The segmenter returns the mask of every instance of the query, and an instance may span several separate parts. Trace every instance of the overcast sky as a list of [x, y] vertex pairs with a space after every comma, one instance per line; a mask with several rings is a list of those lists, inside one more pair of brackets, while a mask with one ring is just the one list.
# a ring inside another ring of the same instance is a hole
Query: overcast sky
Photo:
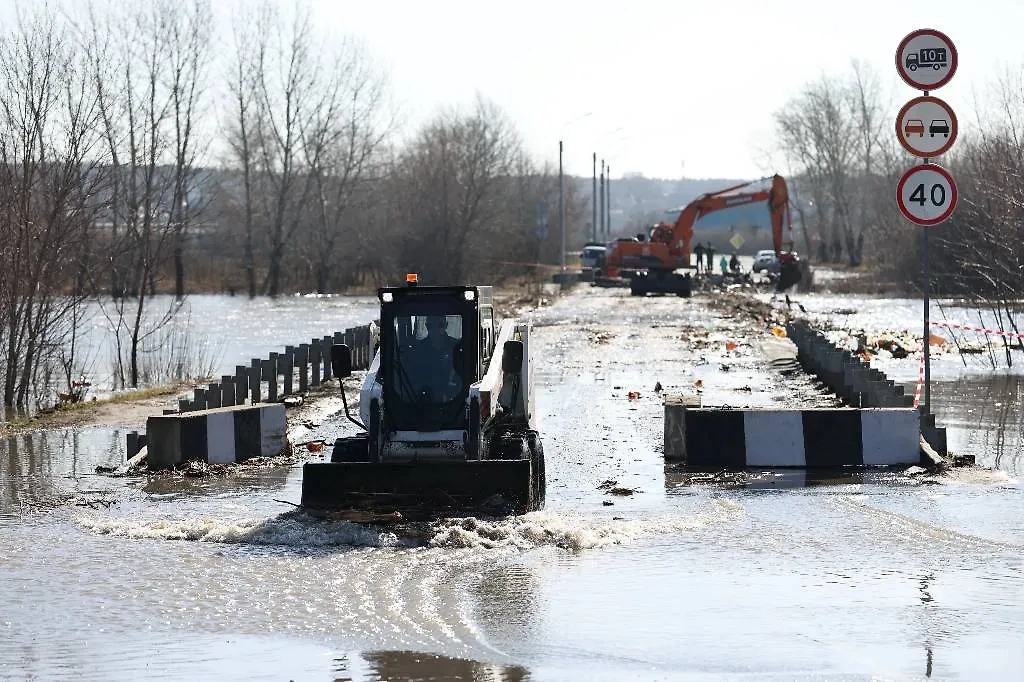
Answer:
[[[419, 124], [443, 106], [470, 102], [477, 91], [496, 102], [514, 120], [535, 157], [558, 162], [558, 139], [564, 139], [566, 172], [590, 175], [592, 151], [609, 161], [615, 178], [628, 171], [663, 177], [756, 177], [778, 169], [767, 164], [764, 151], [774, 145], [772, 114], [807, 82], [825, 73], [848, 73], [854, 57], [874, 67], [892, 94], [891, 117], [903, 102], [916, 94], [895, 75], [894, 54], [900, 39], [914, 29], [933, 26], [952, 37], [961, 56], [958, 73], [950, 84], [933, 93], [952, 104], [962, 122], [973, 116], [976, 90], [981, 94], [1001, 69], [1024, 66], [1024, 0], [930, 0], [926, 2], [809, 0], [631, 0], [619, 2], [570, 0], [431, 0], [309, 0], [319, 27], [329, 35], [358, 35], [390, 74], [393, 94], [411, 125]], [[213, 0], [220, 21], [226, 23], [234, 0]], [[0, 0], [3, 16], [10, 18], [15, 0]], [[230, 39], [223, 39], [217, 49], [230, 50]]]
[[925, 1], [751, 0], [631, 0], [624, 2], [561, 0], [518, 0], [514, 3], [479, 0], [387, 1], [316, 0], [315, 7], [325, 26], [363, 36], [375, 55], [389, 64], [396, 95], [409, 110], [427, 117], [437, 105], [468, 100], [477, 89], [500, 104], [516, 122], [534, 153], [557, 161], [559, 137], [564, 138], [566, 169], [589, 176], [593, 151], [609, 159], [614, 177], [625, 171], [639, 171], [649, 176], [756, 177], [764, 172], [761, 149], [773, 145], [772, 114], [807, 81], [825, 72], [844, 72], [854, 57], [874, 66], [895, 95], [891, 114], [916, 93], [897, 79], [894, 54], [900, 39], [915, 28], [931, 27], [947, 32], [958, 48], [961, 63], [953, 82], [937, 91], [965, 119], [973, 107], [972, 86], [983, 89], [998, 69], [1024, 65], [1024, 0], [929, 0]]

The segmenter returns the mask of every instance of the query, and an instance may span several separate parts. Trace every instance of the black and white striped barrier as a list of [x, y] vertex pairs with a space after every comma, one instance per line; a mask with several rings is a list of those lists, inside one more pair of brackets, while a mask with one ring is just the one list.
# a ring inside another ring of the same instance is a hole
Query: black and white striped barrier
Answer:
[[264, 403], [250, 406], [237, 406], [151, 416], [147, 420], [146, 435], [149, 467], [154, 469], [175, 467], [190, 460], [197, 460], [212, 464], [238, 463], [250, 458], [260, 456], [269, 457], [279, 455], [287, 449], [287, 427], [284, 403]]
[[667, 399], [665, 403], [665, 460], [683, 461], [687, 467], [705, 468], [782, 467], [821, 468], [851, 466], [885, 466], [918, 464], [921, 460], [919, 414], [914, 408], [903, 408], [741, 409], [693, 408], [682, 401]]

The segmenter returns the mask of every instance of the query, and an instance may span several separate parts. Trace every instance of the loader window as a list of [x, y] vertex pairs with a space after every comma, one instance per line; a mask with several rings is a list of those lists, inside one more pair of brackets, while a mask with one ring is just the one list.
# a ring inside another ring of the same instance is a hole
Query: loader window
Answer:
[[432, 331], [443, 334], [456, 341], [462, 339], [462, 318], [458, 315], [413, 315], [407, 317], [415, 340], [422, 341], [428, 338]]
[[403, 423], [407, 419], [426, 420], [429, 414], [435, 415], [427, 421], [447, 423], [461, 418], [471, 375], [463, 349], [463, 319], [461, 315], [431, 314], [397, 314], [394, 319], [394, 330], [397, 344], [390, 363], [389, 382], [400, 405], [392, 405], [392, 415]]

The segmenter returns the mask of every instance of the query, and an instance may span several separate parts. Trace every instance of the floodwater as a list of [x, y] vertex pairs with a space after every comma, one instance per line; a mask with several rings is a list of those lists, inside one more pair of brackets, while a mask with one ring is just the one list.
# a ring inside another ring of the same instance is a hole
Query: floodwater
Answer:
[[[377, 316], [377, 300], [370, 296], [310, 295], [250, 298], [244, 296], [192, 295], [177, 303], [172, 296], [155, 296], [147, 299], [140, 364], [155, 374], [155, 383], [166, 382], [166, 368], [184, 356], [184, 368], [189, 377], [233, 375], [237, 365], [249, 365], [253, 358], [266, 358], [269, 352], [283, 352], [286, 345], [294, 346], [366, 323]], [[100, 395], [112, 391], [117, 344], [115, 332], [118, 319], [113, 301], [91, 301], [83, 307], [78, 345], [78, 369], [92, 384], [92, 394]], [[128, 344], [129, 332], [126, 326], [122, 332], [122, 344]]]
[[[544, 511], [509, 520], [453, 519], [413, 532], [343, 523], [319, 523], [294, 516], [288, 503], [299, 501], [301, 468], [264, 473], [245, 479], [153, 484], [96, 475], [93, 468], [123, 462], [123, 433], [103, 428], [28, 435], [0, 442], [0, 679], [534, 680], [797, 679], [1020, 679], [1024, 668], [1024, 503], [1020, 390], [1010, 374], [937, 381], [932, 398], [954, 449], [976, 455], [982, 468], [961, 471], [933, 486], [897, 473], [805, 475], [754, 471], [747, 485], [693, 484], [661, 460], [661, 403], [654, 384], [673, 390], [703, 380], [705, 404], [801, 404], [822, 399], [813, 382], [758, 370], [756, 346], [744, 343], [726, 356], [724, 342], [738, 335], [694, 298], [632, 299], [627, 291], [581, 288], [534, 314], [538, 409], [547, 456], [548, 506]], [[347, 432], [350, 427], [340, 418], [318, 429], [325, 438]], [[598, 487], [608, 479], [637, 492], [613, 497]], [[689, 340], [710, 330], [710, 343], [691, 350]]]

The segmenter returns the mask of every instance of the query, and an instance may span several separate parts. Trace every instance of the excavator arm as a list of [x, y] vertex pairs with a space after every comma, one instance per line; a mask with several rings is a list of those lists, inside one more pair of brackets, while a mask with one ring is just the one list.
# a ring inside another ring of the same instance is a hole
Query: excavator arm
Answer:
[[772, 184], [770, 189], [729, 194], [761, 180], [744, 183], [698, 197], [682, 210], [674, 224], [661, 223], [655, 227], [651, 235], [651, 241], [665, 243], [688, 263], [690, 257], [694, 223], [702, 217], [716, 211], [754, 203], [767, 202], [770, 213], [774, 251], [781, 260], [783, 244], [783, 231], [791, 232], [791, 218], [787, 186], [783, 178], [777, 174], [771, 177]]

